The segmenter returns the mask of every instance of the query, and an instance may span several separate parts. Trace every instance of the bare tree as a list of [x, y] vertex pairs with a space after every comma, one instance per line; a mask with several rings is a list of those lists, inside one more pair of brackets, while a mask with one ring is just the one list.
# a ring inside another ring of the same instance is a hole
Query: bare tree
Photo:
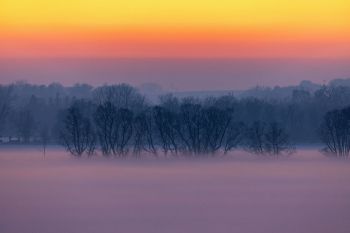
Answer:
[[135, 117], [134, 122], [134, 151], [135, 155], [139, 156], [142, 150], [143, 151], [144, 151], [157, 155], [157, 151], [155, 143], [155, 139], [154, 130], [155, 125], [152, 113], [150, 109], [146, 111], [141, 113]]
[[80, 157], [85, 153], [89, 155], [93, 154], [95, 149], [95, 136], [92, 125], [89, 118], [83, 115], [82, 107], [83, 108], [82, 103], [77, 102], [70, 107], [66, 112], [63, 121], [64, 128], [60, 131], [61, 142], [70, 153], [75, 156]]
[[262, 154], [271, 155], [275, 157], [285, 152], [291, 153], [295, 150], [289, 140], [289, 137], [283, 128], [279, 126], [278, 122], [273, 122], [267, 123], [258, 121], [254, 122], [250, 128], [248, 128], [246, 138], [246, 145], [249, 150], [257, 154]]
[[121, 108], [130, 109], [137, 111], [143, 110], [145, 103], [145, 97], [140, 94], [138, 90], [127, 84], [118, 84], [120, 85], [105, 86], [97, 88], [94, 92], [94, 99], [98, 105], [102, 105], [108, 102], [112, 103], [117, 109]]
[[159, 142], [164, 153], [166, 154], [169, 152], [176, 155], [179, 151], [179, 145], [177, 132], [176, 128], [178, 125], [177, 121], [177, 117], [175, 113], [163, 107], [157, 106], [156, 105], [153, 109], [153, 114], [156, 130], [158, 142]]
[[13, 97], [13, 88], [10, 86], [1, 86], [0, 84], [0, 134], [3, 129], [4, 124], [5, 125], [4, 121], [5, 123], [6, 118], [9, 113], [11, 104]]
[[112, 154], [114, 146], [114, 130], [116, 122], [115, 121], [117, 113], [117, 109], [116, 108], [111, 102], [108, 101], [98, 106], [96, 111], [94, 115], [94, 120], [96, 125], [97, 131], [97, 133], [101, 147], [101, 148], [103, 155], [108, 156]]
[[221, 109], [214, 107], [209, 107], [202, 110], [202, 115], [203, 123], [202, 121], [203, 133], [203, 153], [214, 153], [221, 149], [225, 142], [228, 137], [226, 137], [227, 134], [233, 132], [230, 132], [232, 123], [232, 117], [233, 109]]
[[173, 128], [176, 130], [180, 140], [182, 143], [181, 148], [184, 153], [193, 154], [200, 154], [202, 151], [202, 125], [203, 121], [202, 120], [202, 113], [201, 115], [202, 108], [200, 104], [183, 103], [180, 108], [180, 112], [178, 115], [178, 125]]
[[269, 123], [266, 129], [265, 136], [265, 142], [264, 147], [266, 152], [274, 156], [278, 156], [279, 155], [283, 152], [293, 152], [293, 148], [291, 144], [290, 143], [289, 138], [287, 134], [283, 128], [281, 128], [277, 122], [273, 122]]
[[258, 154], [263, 154], [265, 151], [264, 147], [265, 141], [264, 135], [265, 135], [266, 128], [266, 124], [259, 121], [255, 121], [247, 130], [246, 135], [246, 146], [248, 150]]
[[325, 151], [338, 157], [342, 157], [346, 158], [349, 156], [350, 148], [350, 108], [346, 108], [341, 110], [334, 110], [327, 113], [324, 117], [323, 123], [322, 123], [320, 131], [320, 135], [322, 140], [326, 145]]
[[117, 116], [115, 120], [116, 121], [115, 126], [113, 133], [113, 140], [114, 144], [113, 149], [112, 147], [114, 155], [119, 155], [125, 157], [129, 151], [129, 144], [133, 134], [133, 112], [128, 109], [126, 109], [122, 108], [117, 111]]
[[167, 106], [155, 108], [155, 121], [165, 153], [169, 151], [176, 153], [181, 151], [183, 155], [197, 156], [206, 156], [209, 154], [214, 154], [221, 149], [224, 143], [226, 134], [232, 119], [232, 109], [219, 108], [212, 106], [203, 107], [199, 100], [191, 98], [189, 98], [182, 101], [181, 105], [178, 105], [175, 100], [163, 102], [172, 106], [168, 109]]
[[224, 145], [223, 149], [225, 154], [237, 147], [244, 139], [244, 135], [246, 131], [246, 127], [244, 123], [231, 121], [226, 132], [225, 136]]
[[15, 116], [13, 120], [15, 121], [14, 123], [16, 127], [18, 136], [24, 144], [25, 143], [29, 143], [32, 136], [33, 136], [35, 128], [36, 123], [33, 116], [32, 112], [30, 110], [26, 109], [27, 110], [23, 110], [16, 112]]
[[161, 95], [159, 98], [160, 106], [161, 106], [169, 110], [174, 112], [179, 110], [180, 104], [180, 103], [179, 99], [172, 94], [164, 94], [166, 95]]
[[102, 151], [105, 156], [113, 155], [124, 156], [128, 153], [129, 149], [129, 144], [132, 137], [133, 127], [133, 113], [131, 110], [123, 108], [119, 109], [110, 102], [107, 102], [97, 107], [95, 114], [95, 122]]

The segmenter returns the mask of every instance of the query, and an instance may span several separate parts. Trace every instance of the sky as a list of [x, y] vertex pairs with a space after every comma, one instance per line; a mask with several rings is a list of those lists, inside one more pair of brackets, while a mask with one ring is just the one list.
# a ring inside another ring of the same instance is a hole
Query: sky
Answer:
[[[246, 61], [250, 59], [260, 59], [263, 65], [265, 60], [289, 60], [289, 63], [298, 60], [293, 66], [307, 59], [336, 61], [341, 63], [350, 60], [350, 2], [346, 0], [296, 0], [292, 1], [280, 0], [220, 0], [191, 0], [164, 1], [152, 0], [130, 0], [126, 1], [114, 0], [0, 0], [0, 59], [10, 61], [21, 59], [30, 59], [53, 60], [58, 58], [71, 59], [111, 59], [116, 62], [121, 58], [144, 60], [155, 58], [168, 61], [171, 66], [171, 61], [179, 59], [229, 59]], [[256, 82], [269, 83], [267, 79], [259, 80], [254, 77], [262, 72], [267, 76], [271, 67], [266, 67], [255, 74], [246, 78]], [[238, 77], [232, 77], [232, 85], [244, 86], [248, 85]], [[207, 80], [198, 88], [209, 89], [215, 81], [214, 76], [212, 80]], [[138, 77], [137, 83], [148, 82], [147, 74], [143, 74]], [[75, 73], [84, 74], [84, 67], [78, 65], [74, 67]], [[117, 82], [123, 79], [120, 72], [110, 73], [116, 77], [113, 81]], [[0, 81], [8, 81], [9, 77], [3, 77], [6, 72], [2, 69], [0, 73]], [[84, 77], [77, 75], [72, 81], [76, 82], [85, 81]], [[52, 81], [50, 76], [33, 81], [42, 82]], [[326, 78], [340, 78], [337, 73], [329, 73]], [[349, 70], [342, 68], [341, 75], [350, 75]], [[300, 71], [302, 78], [308, 79], [308, 74]], [[179, 88], [186, 87], [186, 83], [178, 83]], [[26, 70], [16, 62], [10, 65], [18, 64], [19, 70]], [[15, 78], [26, 79], [24, 73]], [[202, 79], [197, 77], [191, 77], [193, 82]], [[102, 82], [111, 81], [95, 77]], [[170, 78], [164, 77], [162, 81], [167, 82]], [[63, 65], [60, 69], [69, 69]], [[51, 67], [42, 67], [45, 71]], [[236, 76], [244, 76], [244, 72]], [[42, 72], [38, 67], [36, 72]], [[292, 79], [291, 83], [297, 81]]]

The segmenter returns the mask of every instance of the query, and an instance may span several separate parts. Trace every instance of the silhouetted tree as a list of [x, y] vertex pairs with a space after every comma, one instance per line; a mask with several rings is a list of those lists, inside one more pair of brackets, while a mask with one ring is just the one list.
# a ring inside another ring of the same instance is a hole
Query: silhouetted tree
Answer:
[[94, 115], [95, 122], [103, 154], [107, 156], [111, 154], [120, 156], [124, 156], [128, 153], [129, 149], [129, 143], [132, 137], [133, 127], [133, 113], [131, 110], [123, 108], [117, 109], [118, 108], [108, 101], [103, 104], [98, 106], [96, 111]]
[[266, 128], [266, 124], [262, 122], [258, 121], [256, 121], [247, 129], [246, 134], [246, 145], [248, 149], [248, 150], [258, 154], [263, 154], [265, 151], [264, 147], [265, 141], [265, 137], [264, 139]]
[[99, 140], [102, 152], [105, 156], [108, 156], [112, 154], [114, 146], [114, 132], [115, 124], [116, 124], [115, 120], [117, 116], [117, 111], [116, 107], [110, 102], [108, 101], [104, 103], [99, 105], [94, 115], [94, 120], [96, 125], [97, 133]]
[[10, 110], [11, 103], [13, 99], [13, 87], [11, 86], [1, 86], [0, 84], [0, 134], [3, 129], [4, 124], [5, 126], [5, 121], [8, 114], [9, 114]]
[[109, 102], [113, 104], [117, 109], [121, 108], [134, 110], [135, 111], [140, 111], [144, 109], [145, 103], [145, 97], [140, 94], [137, 89], [127, 84], [120, 84], [118, 85], [104, 86], [97, 88], [94, 92], [94, 99], [96, 103], [100, 105]]
[[95, 136], [94, 132], [93, 127], [89, 118], [83, 115], [84, 103], [82, 102], [76, 102], [70, 107], [66, 110], [65, 115], [63, 121], [63, 128], [60, 132], [61, 141], [67, 150], [73, 155], [80, 157], [85, 153], [89, 155], [93, 155], [95, 148]]
[[202, 121], [201, 106], [202, 105], [198, 104], [185, 103], [181, 105], [179, 114], [177, 114], [177, 126], [174, 127], [181, 142], [181, 149], [184, 153], [193, 154], [200, 154], [202, 151], [202, 136], [203, 138]]
[[283, 128], [281, 128], [277, 122], [272, 122], [268, 123], [257, 121], [252, 124], [248, 129], [246, 135], [246, 146], [248, 150], [254, 153], [259, 154], [266, 154], [270, 155], [277, 156], [283, 153], [289, 153], [293, 152], [293, 147], [289, 140], [289, 137]]
[[179, 145], [177, 132], [176, 128], [178, 127], [177, 118], [177, 117], [175, 113], [163, 107], [157, 106], [156, 105], [153, 109], [153, 115], [156, 129], [156, 133], [158, 141], [159, 142], [164, 153], [166, 154], [169, 152], [173, 154], [177, 154], [179, 151]]
[[159, 96], [159, 102], [161, 103], [158, 105], [164, 107], [170, 111], [171, 111], [175, 112], [179, 110], [180, 104], [180, 103], [179, 99], [172, 94], [167, 94]]
[[151, 110], [151, 109], [148, 110], [143, 112], [139, 114], [135, 117], [133, 125], [134, 129], [134, 151], [135, 155], [139, 156], [142, 150], [151, 153], [155, 155], [157, 154], [157, 149], [155, 143], [155, 134], [154, 132], [155, 124]]
[[237, 147], [243, 141], [245, 136], [246, 128], [245, 124], [242, 122], [237, 122], [231, 121], [228, 127], [226, 134], [225, 133], [224, 145], [223, 149], [225, 154]]
[[14, 119], [14, 123], [16, 127], [18, 136], [24, 144], [25, 143], [29, 143], [31, 138], [32, 137], [34, 133], [35, 127], [36, 122], [35, 121], [32, 112], [29, 110], [23, 110], [16, 112]]
[[117, 111], [117, 116], [115, 120], [116, 121], [115, 126], [113, 133], [114, 144], [113, 148], [113, 152], [116, 156], [116, 154], [124, 156], [128, 153], [129, 149], [129, 144], [133, 134], [133, 112], [128, 109], [127, 109], [122, 108]]
[[320, 131], [322, 141], [326, 144], [326, 149], [325, 147], [326, 152], [333, 154], [338, 157], [348, 157], [350, 150], [350, 107], [340, 110], [334, 110], [327, 113], [324, 117], [323, 123], [322, 123]]
[[291, 144], [290, 145], [289, 137], [283, 128], [281, 128], [277, 122], [270, 122], [266, 128], [266, 131], [264, 135], [265, 142], [264, 143], [264, 149], [267, 153], [272, 155], [277, 156], [284, 152], [292, 152], [293, 148]]
[[[203, 148], [202, 153], [214, 153], [220, 150], [225, 144], [225, 152], [228, 147], [226, 147], [229, 143], [227, 135], [230, 133], [233, 134], [232, 121], [233, 120], [232, 116], [233, 110], [231, 109], [222, 109], [215, 107], [208, 107], [201, 111], [202, 116], [203, 138]], [[232, 136], [234, 135], [229, 135]]]

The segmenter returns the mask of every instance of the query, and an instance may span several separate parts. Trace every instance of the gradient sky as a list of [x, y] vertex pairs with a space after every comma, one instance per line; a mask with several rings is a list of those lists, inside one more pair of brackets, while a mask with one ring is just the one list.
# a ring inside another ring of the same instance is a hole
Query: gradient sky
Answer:
[[350, 2], [346, 0], [237, 0], [191, 0], [162, 1], [154, 0], [50, 0], [0, 0], [0, 53], [2, 57], [162, 57], [318, 57], [350, 57]]
[[[166, 84], [173, 81], [175, 88], [186, 89], [192, 88], [185, 82], [195, 83], [205, 75], [197, 89], [244, 87], [254, 84], [264, 85], [294, 83], [303, 79], [318, 81], [339, 78], [350, 77], [350, 68], [346, 65], [350, 59], [350, 0], [220, 0], [178, 0], [174, 1], [142, 0], [0, 0], [0, 81], [7, 82], [22, 79], [34, 82], [66, 81], [95, 83], [129, 81], [136, 84], [153, 81]], [[215, 59], [209, 64], [218, 64], [219, 59], [232, 59], [232, 64], [225, 60], [224, 65], [215, 65], [211, 71], [206, 62], [194, 62], [189, 68], [186, 60], [179, 62], [178, 58], [195, 59]], [[70, 62], [56, 62], [52, 60], [48, 62], [13, 62], [22, 58], [29, 59], [51, 59], [63, 58]], [[90, 64], [98, 58], [103, 59], [113, 59], [116, 63], [104, 65], [100, 61]], [[107, 74], [102, 66], [115, 66], [105, 79], [100, 74]], [[118, 58], [142, 59], [135, 63], [121, 62]], [[86, 63], [73, 59], [92, 59]], [[308, 59], [316, 59], [310, 67]], [[66, 77], [57, 77], [59, 73], [64, 73]], [[185, 81], [174, 82], [174, 77]], [[149, 58], [162, 58], [150, 62]], [[100, 68], [92, 72], [91, 66]], [[283, 58], [283, 63], [273, 62]], [[89, 64], [88, 68], [81, 64]], [[97, 75], [91, 76], [91, 72]]]

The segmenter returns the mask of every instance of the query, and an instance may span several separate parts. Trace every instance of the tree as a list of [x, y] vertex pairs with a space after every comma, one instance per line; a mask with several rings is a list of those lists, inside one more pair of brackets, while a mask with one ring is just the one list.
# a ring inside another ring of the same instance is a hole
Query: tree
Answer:
[[132, 137], [133, 129], [133, 113], [131, 110], [123, 108], [117, 109], [117, 107], [108, 101], [103, 104], [99, 105], [94, 115], [94, 118], [97, 129], [99, 140], [101, 145], [102, 151], [105, 156], [113, 155], [124, 156], [128, 153], [128, 149], [129, 143]]
[[0, 84], [0, 134], [3, 129], [4, 123], [8, 114], [9, 114], [10, 110], [11, 103], [13, 99], [13, 90], [12, 86], [1, 86]]
[[203, 136], [202, 131], [202, 113], [201, 115], [202, 108], [200, 104], [184, 103], [180, 106], [180, 111], [177, 115], [177, 124], [174, 128], [176, 131], [181, 143], [181, 149], [184, 153], [193, 154], [197, 155], [201, 153], [203, 149], [202, 136]]
[[270, 123], [269, 123], [266, 129], [265, 136], [264, 134], [265, 142], [264, 147], [266, 152], [274, 156], [278, 156], [280, 154], [285, 151], [288, 152], [292, 152], [292, 147], [289, 141], [289, 138], [287, 134], [283, 128], [281, 128], [277, 122], [272, 122]]
[[118, 84], [120, 85], [105, 86], [97, 88], [94, 92], [94, 100], [98, 105], [102, 105], [108, 102], [112, 103], [117, 109], [122, 108], [129, 109], [137, 111], [143, 110], [145, 103], [145, 97], [140, 94], [138, 90], [127, 84]]
[[96, 125], [97, 131], [97, 133], [101, 147], [101, 148], [103, 155], [108, 156], [113, 153], [114, 141], [114, 135], [113, 137], [114, 132], [116, 115], [117, 115], [117, 111], [116, 107], [110, 102], [108, 101], [104, 103], [99, 105], [96, 110], [94, 114], [94, 121]]
[[36, 123], [33, 116], [32, 112], [29, 110], [21, 110], [16, 113], [16, 117], [14, 118], [18, 136], [24, 144], [25, 143], [29, 143], [32, 136], [33, 136], [35, 128]]
[[129, 143], [132, 137], [133, 133], [133, 112], [128, 109], [127, 109], [122, 108], [117, 111], [117, 118], [116, 116], [113, 132], [113, 140], [114, 144], [112, 149], [115, 155], [119, 155], [125, 157], [127, 154], [129, 150]]
[[95, 139], [95, 135], [90, 119], [86, 116], [83, 115], [83, 111], [85, 103], [83, 102], [76, 102], [70, 107], [66, 110], [64, 119], [63, 120], [63, 124], [64, 128], [60, 131], [61, 142], [70, 153], [75, 156], [80, 157], [85, 153], [91, 155], [94, 153], [96, 141]]
[[321, 139], [326, 145], [325, 151], [338, 157], [342, 157], [346, 158], [349, 156], [350, 148], [350, 107], [340, 110], [336, 110], [330, 111], [325, 114], [323, 122], [320, 129], [320, 133]]
[[155, 124], [157, 139], [163, 151], [167, 156], [168, 151], [169, 152], [176, 155], [179, 151], [179, 144], [177, 132], [176, 128], [178, 125], [177, 121], [177, 117], [175, 113], [163, 107], [159, 106], [155, 106], [152, 111]]
[[285, 152], [289, 153], [293, 152], [293, 147], [290, 142], [288, 135], [282, 127], [280, 127], [278, 123], [273, 121], [274, 122], [267, 123], [258, 121], [253, 123], [251, 127], [248, 128], [246, 136], [246, 146], [248, 150], [254, 152], [252, 153], [271, 155], [277, 157], [281, 154]]
[[247, 130], [245, 140], [246, 138], [246, 146], [248, 150], [258, 154], [263, 154], [265, 151], [264, 146], [265, 142], [265, 138], [264, 137], [266, 128], [266, 124], [259, 121], [255, 121]]
[[222, 148], [223, 145], [225, 145], [224, 151], [226, 152], [227, 147], [229, 143], [227, 135], [230, 133], [232, 134], [232, 117], [233, 109], [222, 109], [215, 107], [211, 106], [203, 109], [201, 113], [202, 113], [203, 141], [203, 153], [211, 153], [213, 154]]
[[155, 125], [151, 109], [149, 109], [139, 114], [135, 117], [133, 125], [134, 129], [134, 151], [135, 155], [139, 156], [142, 150], [143, 151], [144, 151], [157, 155], [157, 151], [155, 143], [155, 136], [154, 129]]
[[246, 132], [246, 127], [244, 123], [242, 122], [237, 122], [231, 121], [226, 132], [224, 140], [224, 147], [223, 145], [224, 153], [226, 154], [230, 151], [235, 148], [243, 141], [245, 132]]

